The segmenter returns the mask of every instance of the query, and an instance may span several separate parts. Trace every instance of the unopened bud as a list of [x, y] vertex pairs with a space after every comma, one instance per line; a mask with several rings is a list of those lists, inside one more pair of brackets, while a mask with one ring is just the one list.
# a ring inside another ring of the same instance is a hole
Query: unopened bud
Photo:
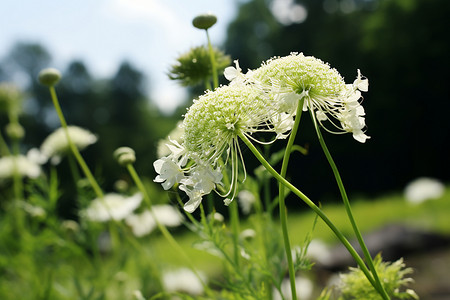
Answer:
[[53, 68], [46, 68], [48, 69], [43, 69], [38, 75], [38, 79], [41, 84], [50, 87], [55, 85], [59, 82], [61, 78], [61, 74], [57, 69]]
[[205, 29], [205, 30], [213, 26], [217, 21], [217, 17], [214, 15], [210, 13], [204, 13], [206, 14], [202, 14], [194, 18], [192, 22], [193, 26], [199, 29]]
[[25, 134], [25, 130], [24, 129], [20, 124], [16, 123], [10, 123], [6, 125], [6, 133], [8, 136], [10, 138], [14, 140], [19, 140], [23, 138]]
[[124, 166], [134, 163], [136, 159], [135, 154], [135, 152], [132, 148], [128, 147], [120, 147], [114, 151], [114, 156], [120, 165]]

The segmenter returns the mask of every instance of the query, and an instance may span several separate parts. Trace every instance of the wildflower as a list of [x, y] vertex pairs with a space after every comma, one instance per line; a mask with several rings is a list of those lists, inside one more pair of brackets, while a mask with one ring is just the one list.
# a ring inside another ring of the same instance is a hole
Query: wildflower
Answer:
[[[269, 132], [276, 133], [280, 130], [269, 123], [274, 113], [264, 94], [250, 86], [244, 85], [222, 86], [211, 93], [210, 91], [199, 97], [189, 109], [185, 116], [183, 123], [184, 135], [182, 144], [172, 143], [171, 154], [158, 160], [153, 164], [158, 175], [155, 179], [156, 182], [162, 182], [165, 189], [172, 187], [176, 183], [180, 183], [180, 189], [186, 192], [190, 199], [184, 207], [186, 211], [191, 212], [195, 210], [201, 202], [202, 196], [207, 194], [214, 190], [224, 197], [231, 197], [224, 200], [226, 205], [233, 200], [237, 193], [238, 169], [239, 160], [242, 163], [245, 175], [245, 168], [238, 141], [239, 134], [245, 135], [253, 140], [257, 141], [253, 134], [259, 132]], [[222, 172], [228, 164], [231, 164], [231, 183], [228, 192], [221, 193], [217, 190], [217, 186], [222, 186]], [[186, 165], [187, 160], [191, 160], [190, 164]]]
[[[406, 286], [413, 282], [413, 278], [406, 277], [414, 271], [410, 268], [406, 268], [402, 258], [392, 263], [388, 262], [383, 262], [380, 255], [377, 255], [374, 261], [374, 265], [388, 295], [393, 299], [419, 299], [415, 292], [410, 289], [405, 289]], [[350, 272], [346, 274], [341, 274], [340, 277], [341, 280], [340, 287], [342, 294], [342, 299], [382, 299], [378, 293], [373, 287], [359, 268], [350, 268]]]
[[[308, 279], [303, 277], [297, 276], [295, 279], [296, 291], [298, 299], [311, 299], [312, 294], [313, 290], [313, 283]], [[280, 295], [279, 291], [275, 290], [273, 292], [273, 299], [292, 299], [290, 283], [290, 279], [284, 279], [281, 285], [281, 292], [283, 296]]]
[[7, 156], [0, 158], [0, 180], [11, 179], [17, 171], [17, 174], [22, 177], [37, 178], [41, 173], [41, 169], [39, 165], [33, 161], [22, 155], [16, 156]]
[[[64, 128], [58, 128], [45, 139], [40, 148], [41, 153], [48, 158], [51, 158], [51, 164], [59, 164], [62, 155], [70, 151], [69, 145]], [[81, 150], [94, 143], [97, 141], [97, 137], [89, 131], [79, 127], [75, 126], [68, 126], [67, 130], [68, 130], [70, 138], [73, 144], [80, 150]]]
[[326, 265], [330, 263], [332, 259], [331, 254], [331, 252], [328, 246], [322, 241], [317, 239], [312, 239], [308, 246], [307, 257], [311, 258], [312, 259], [322, 265]]
[[243, 190], [239, 192], [238, 195], [239, 204], [243, 213], [247, 215], [250, 213], [253, 206], [256, 201], [256, 199], [253, 193], [247, 190]]
[[[356, 140], [363, 143], [369, 138], [364, 132], [365, 125], [364, 110], [360, 103], [361, 91], [367, 92], [368, 88], [368, 80], [362, 76], [359, 70], [355, 81], [351, 84], [346, 84], [344, 80], [339, 73], [321, 60], [311, 56], [305, 56], [301, 54], [294, 53], [285, 57], [273, 58], [263, 63], [261, 67], [245, 75], [247, 82], [252, 82], [271, 95], [279, 111], [294, 116], [300, 99], [304, 99], [303, 111], [310, 110], [324, 129], [333, 133], [340, 133], [351, 132]], [[336, 129], [332, 130], [324, 126], [326, 120]]]
[[[212, 75], [211, 60], [209, 50], [204, 46], [200, 46], [189, 49], [191, 50], [180, 55], [177, 59], [177, 64], [172, 65], [168, 75], [170, 79], [179, 81], [184, 86], [194, 86], [209, 80]], [[225, 68], [229, 66], [231, 62], [230, 57], [219, 50], [215, 48], [213, 48], [217, 71], [220, 75]]]
[[174, 271], [167, 272], [163, 274], [162, 281], [166, 291], [171, 292], [185, 292], [191, 295], [201, 295], [204, 291], [202, 283], [198, 277], [190, 270], [186, 268], [181, 268]]
[[404, 191], [404, 195], [408, 202], [416, 204], [432, 199], [436, 199], [440, 198], [443, 194], [445, 189], [444, 185], [439, 181], [432, 178], [422, 177], [414, 180], [407, 185]]
[[85, 209], [81, 214], [91, 221], [100, 222], [104, 222], [113, 219], [117, 221], [125, 219], [128, 216], [139, 206], [142, 200], [142, 195], [138, 193], [130, 197], [126, 197], [119, 194], [111, 193], [106, 195], [102, 198], [96, 198], [90, 203], [89, 207]]
[[172, 151], [171, 152], [172, 143], [178, 143], [176, 144], [182, 143], [182, 137], [184, 133], [184, 131], [182, 127], [182, 121], [179, 121], [176, 125], [174, 129], [168, 134], [167, 138], [160, 140], [157, 145], [157, 156], [159, 157], [163, 157], [169, 155]]
[[155, 216], [159, 223], [168, 227], [175, 227], [181, 225], [183, 219], [181, 215], [173, 206], [167, 205], [152, 205], [152, 213], [150, 210], [146, 210], [139, 214], [133, 214], [128, 216], [125, 221], [131, 228], [135, 236], [140, 237], [151, 233], [156, 227], [156, 223]]
[[184, 179], [184, 174], [179, 165], [172, 160], [168, 157], [164, 157], [154, 162], [155, 171], [160, 174], [154, 179], [155, 182], [162, 183], [163, 188], [166, 190], [170, 189], [175, 183], [180, 182], [183, 177]]

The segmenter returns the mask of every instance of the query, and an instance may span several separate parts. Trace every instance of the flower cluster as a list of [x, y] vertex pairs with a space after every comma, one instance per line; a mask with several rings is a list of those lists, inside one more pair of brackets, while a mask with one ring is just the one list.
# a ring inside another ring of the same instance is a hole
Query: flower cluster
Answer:
[[[368, 80], [358, 71], [357, 79], [351, 84], [346, 84], [341, 75], [327, 64], [316, 58], [294, 53], [285, 57], [272, 59], [262, 64], [260, 68], [243, 73], [236, 60], [236, 67], [227, 67], [224, 72], [225, 77], [232, 82], [228, 85], [222, 86], [199, 97], [188, 110], [180, 127], [184, 131], [180, 141], [171, 140], [167, 146], [170, 151], [168, 155], [157, 160], [154, 164], [155, 170], [159, 175], [155, 178], [166, 190], [177, 184], [190, 197], [184, 208], [187, 212], [193, 212], [199, 205], [203, 196], [214, 190], [225, 198], [225, 204], [229, 204], [237, 194], [238, 170], [241, 163], [245, 175], [245, 166], [239, 146], [238, 136], [245, 136], [254, 141], [261, 143], [270, 143], [287, 137], [293, 126], [299, 100], [304, 100], [303, 110], [309, 110], [316, 121], [329, 131], [337, 133], [351, 132], [356, 140], [363, 142], [369, 138], [364, 132], [365, 125], [364, 110], [360, 103], [361, 91], [368, 91]], [[338, 130], [331, 130], [322, 125], [327, 120]], [[231, 179], [228, 179], [225, 166], [231, 163]], [[263, 139], [268, 136], [263, 133], [270, 133], [274, 137], [268, 142]]]
[[237, 63], [235, 68], [227, 70], [228, 79], [241, 82], [251, 82], [271, 95], [276, 108], [282, 113], [294, 116], [297, 109], [297, 105], [301, 99], [304, 99], [303, 111], [310, 110], [320, 124], [328, 120], [337, 131], [331, 130], [324, 126], [321, 126], [328, 131], [335, 133], [351, 132], [356, 140], [363, 143], [369, 138], [363, 131], [365, 127], [364, 110], [360, 103], [361, 91], [368, 92], [368, 80], [362, 76], [360, 70], [357, 71], [357, 77], [352, 84], [347, 84], [337, 70], [332, 68], [326, 63], [314, 57], [295, 53], [288, 56], [273, 58], [263, 63], [261, 67], [243, 74]]
[[[56, 165], [61, 161], [61, 157], [66, 153], [70, 152], [69, 143], [63, 127], [57, 129], [46, 138], [42, 144], [40, 148], [40, 152], [42, 156], [44, 161], [49, 158], [51, 158], [51, 163]], [[67, 129], [71, 140], [77, 148], [81, 150], [92, 144], [93, 144], [97, 141], [97, 137], [89, 131], [85, 129], [75, 126], [68, 126]]]

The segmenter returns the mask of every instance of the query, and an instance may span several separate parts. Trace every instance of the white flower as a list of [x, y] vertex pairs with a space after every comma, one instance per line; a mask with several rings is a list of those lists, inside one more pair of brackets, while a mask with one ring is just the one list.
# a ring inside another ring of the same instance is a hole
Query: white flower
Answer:
[[188, 195], [189, 199], [189, 201], [185, 203], [184, 208], [184, 210], [190, 213], [194, 212], [200, 204], [202, 200], [203, 195], [204, 195], [203, 191], [190, 188], [188, 186], [184, 185], [180, 185], [179, 189], [183, 191]]
[[172, 143], [176, 145], [180, 143], [182, 143], [182, 137], [184, 133], [184, 131], [182, 127], [182, 121], [179, 121], [176, 125], [174, 129], [169, 133], [167, 138], [159, 141], [157, 147], [157, 156], [160, 158], [168, 155], [174, 152], [172, 147], [173, 147]]
[[256, 235], [256, 231], [250, 228], [244, 230], [240, 233], [239, 237], [244, 240], [249, 240], [253, 239]]
[[[201, 295], [204, 291], [202, 283], [198, 277], [190, 269], [184, 268], [180, 268], [180, 269], [173, 271], [163, 273], [162, 280], [163, 284], [167, 292], [185, 292], [191, 295]], [[200, 275], [203, 281], [205, 280], [205, 276]]]
[[313, 239], [309, 244], [307, 251], [307, 257], [308, 257], [321, 264], [326, 265], [330, 263], [331, 263], [332, 258], [331, 256], [331, 252], [328, 246], [322, 241], [317, 239]]
[[432, 178], [423, 177], [415, 179], [411, 182], [405, 187], [404, 194], [407, 201], [411, 203], [417, 204], [423, 202], [427, 200], [440, 198], [444, 194], [445, 187], [442, 182]]
[[119, 194], [111, 193], [106, 195], [102, 198], [96, 198], [90, 203], [89, 207], [85, 209], [81, 214], [91, 221], [104, 222], [113, 219], [117, 221], [125, 219], [128, 216], [139, 206], [142, 200], [142, 195], [138, 193], [130, 197], [126, 197]]
[[170, 189], [175, 183], [179, 183], [184, 177], [184, 174], [179, 166], [169, 157], [164, 157], [159, 159], [153, 163], [155, 170], [159, 174], [154, 180], [154, 182], [162, 183], [163, 188], [166, 190]]
[[146, 210], [139, 214], [134, 214], [130, 215], [125, 219], [126, 223], [130, 226], [135, 236], [140, 237], [151, 233], [155, 229], [157, 225], [155, 220], [155, 216], [160, 224], [164, 225], [168, 227], [175, 227], [181, 225], [183, 219], [180, 213], [173, 206], [169, 205], [152, 205], [152, 213], [150, 210]]
[[[229, 204], [236, 196], [239, 171], [238, 165], [241, 161], [245, 173], [245, 168], [238, 140], [239, 134], [245, 135], [255, 141], [254, 132], [267, 132], [276, 134], [275, 139], [288, 129], [285, 120], [279, 120], [279, 126], [274, 126], [271, 121], [281, 114], [272, 109], [269, 100], [266, 95], [259, 90], [249, 85], [243, 85], [224, 86], [200, 96], [189, 109], [185, 116], [182, 126], [184, 130], [183, 142], [181, 145], [173, 142], [171, 154], [155, 162], [154, 166], [157, 173], [156, 182], [162, 182], [165, 189], [172, 186], [176, 183], [180, 183], [179, 188], [189, 196], [189, 200], [184, 207], [186, 211], [193, 212], [199, 205], [203, 196], [213, 191], [217, 192], [223, 197], [230, 197], [224, 201]], [[227, 170], [226, 166], [231, 164], [231, 183], [227, 193], [217, 188], [222, 185], [222, 172]]]
[[[64, 128], [58, 128], [45, 139], [40, 148], [41, 153], [47, 157], [51, 159], [52, 164], [57, 164], [61, 161], [61, 156], [70, 151], [69, 145]], [[75, 126], [69, 126], [67, 128], [70, 138], [73, 143], [79, 150], [83, 150], [83, 149], [97, 141], [97, 137], [89, 131], [79, 127]]]
[[[308, 279], [303, 277], [295, 277], [295, 283], [297, 295], [297, 298], [307, 300], [311, 298], [314, 286], [312, 282]], [[284, 279], [281, 285], [281, 290], [283, 297], [280, 295], [279, 291], [274, 289], [273, 294], [273, 300], [279, 300], [283, 299], [290, 300], [292, 299], [290, 283], [290, 279]]]
[[237, 84], [243, 84], [245, 81], [245, 77], [243, 73], [242, 74], [242, 69], [240, 68], [238, 60], [235, 60], [234, 62], [236, 67], [232, 67], [232, 66], [225, 68], [224, 73], [225, 78], [231, 82], [230, 85]]
[[[368, 80], [362, 76], [359, 69], [357, 73], [357, 79], [350, 85], [346, 85], [339, 72], [315, 57], [295, 53], [288, 56], [271, 59], [245, 77], [248, 82], [252, 82], [271, 95], [280, 112], [285, 112], [291, 116], [295, 115], [299, 101], [304, 100], [303, 111], [310, 110], [325, 130], [334, 133], [352, 132], [354, 138], [360, 142], [365, 142], [369, 137], [365, 135], [363, 130], [365, 126], [364, 117], [364, 111], [359, 101], [361, 97], [361, 91], [368, 92]], [[336, 129], [331, 130], [323, 125], [326, 120]]]
[[17, 171], [17, 173], [20, 177], [37, 178], [41, 173], [41, 169], [39, 165], [26, 157], [22, 155], [16, 156], [7, 156], [0, 158], [0, 180], [5, 179], [12, 179], [14, 175]]
[[250, 213], [253, 206], [256, 201], [256, 199], [253, 193], [247, 190], [243, 190], [238, 193], [238, 198], [239, 202], [238, 202], [240, 206], [243, 213], [247, 215]]

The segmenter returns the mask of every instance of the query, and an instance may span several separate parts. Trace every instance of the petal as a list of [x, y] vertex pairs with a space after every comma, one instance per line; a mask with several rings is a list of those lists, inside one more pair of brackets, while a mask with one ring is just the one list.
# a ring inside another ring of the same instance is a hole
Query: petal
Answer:
[[201, 202], [202, 198], [200, 194], [197, 197], [197, 195], [193, 198], [190, 199], [184, 206], [184, 210], [190, 213], [193, 213], [197, 208]]

